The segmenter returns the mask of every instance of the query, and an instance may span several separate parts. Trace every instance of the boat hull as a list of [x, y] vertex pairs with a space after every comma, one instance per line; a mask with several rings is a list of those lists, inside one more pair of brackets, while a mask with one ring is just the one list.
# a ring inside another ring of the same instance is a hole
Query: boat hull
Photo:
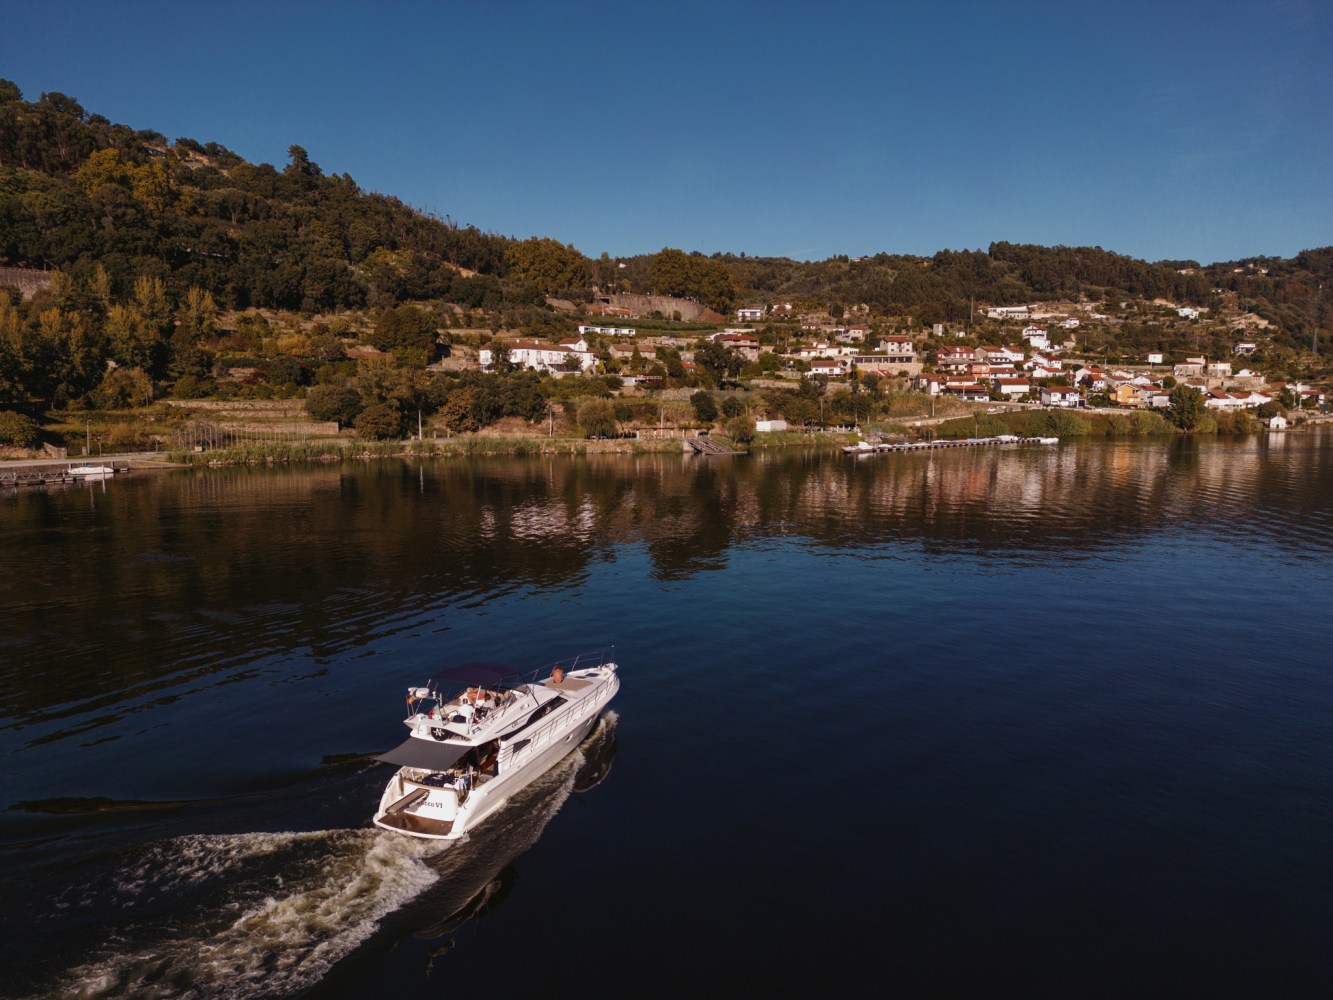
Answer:
[[[509, 763], [496, 776], [473, 788], [461, 803], [453, 789], [428, 786], [411, 778], [412, 768], [402, 767], [388, 782], [373, 821], [376, 826], [403, 835], [443, 841], [455, 841], [464, 837], [479, 824], [504, 807], [510, 799], [575, 750], [592, 730], [619, 686], [618, 676], [612, 671], [608, 681], [595, 695], [571, 703], [566, 711], [517, 748], [510, 747]], [[427, 794], [418, 801], [408, 802], [423, 789]], [[518, 762], [517, 755], [529, 750], [533, 754]]]

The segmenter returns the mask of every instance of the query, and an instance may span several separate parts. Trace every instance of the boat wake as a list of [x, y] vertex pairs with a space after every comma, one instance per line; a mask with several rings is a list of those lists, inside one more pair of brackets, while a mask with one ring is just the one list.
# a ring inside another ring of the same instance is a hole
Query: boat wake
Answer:
[[301, 833], [266, 833], [184, 837], [151, 846], [143, 856], [117, 874], [114, 886], [118, 907], [148, 918], [114, 934], [94, 960], [71, 971], [51, 995], [82, 997], [251, 997], [281, 995], [307, 987], [372, 934], [381, 919], [418, 895], [439, 877], [425, 861], [439, 847], [363, 829]]
[[370, 829], [184, 836], [148, 844], [106, 876], [66, 891], [54, 903], [61, 911], [105, 914], [112, 929], [88, 960], [60, 977], [43, 996], [94, 998], [117, 996], [159, 998], [283, 996], [309, 989], [380, 930], [389, 915], [405, 910], [393, 925], [422, 938], [446, 934], [457, 924], [448, 918], [462, 913], [514, 858], [532, 846], [578, 785], [599, 747], [613, 738], [614, 716], [603, 719], [583, 746], [524, 791], [469, 838], [451, 846]]

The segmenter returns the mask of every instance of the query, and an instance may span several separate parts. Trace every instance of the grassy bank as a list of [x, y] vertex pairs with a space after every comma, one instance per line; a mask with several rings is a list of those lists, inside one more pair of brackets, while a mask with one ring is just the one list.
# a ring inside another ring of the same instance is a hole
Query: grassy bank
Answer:
[[[935, 437], [951, 439], [1012, 434], [1028, 436], [1055, 436], [1063, 438], [1124, 438], [1179, 435], [1186, 432], [1177, 427], [1160, 412], [1138, 411], [1119, 413], [1090, 413], [1073, 410], [1025, 410], [996, 414], [982, 413], [943, 422], [936, 429]], [[1197, 426], [1189, 434], [1253, 434], [1263, 429], [1259, 420], [1249, 413], [1241, 411], [1228, 413], [1203, 413]]]
[[262, 442], [200, 452], [176, 451], [169, 455], [170, 461], [192, 465], [245, 465], [329, 462], [391, 458], [418, 458], [614, 454], [674, 454], [682, 451], [681, 439], [638, 440], [634, 439], [591, 440], [578, 438], [548, 438], [532, 436], [476, 434], [424, 441], [386, 441], [372, 442], [350, 439], [308, 443]]

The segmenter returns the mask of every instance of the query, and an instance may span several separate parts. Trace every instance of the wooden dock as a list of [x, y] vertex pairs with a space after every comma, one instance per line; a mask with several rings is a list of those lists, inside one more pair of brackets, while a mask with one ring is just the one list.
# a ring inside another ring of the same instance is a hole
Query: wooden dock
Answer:
[[744, 454], [744, 452], [729, 449], [707, 437], [686, 437], [686, 442], [693, 450], [695, 454], [710, 456], [720, 456]]
[[843, 448], [844, 453], [855, 455], [866, 455], [890, 452], [908, 452], [957, 448], [971, 448], [1001, 445], [1025, 445], [1036, 444], [1049, 445], [1059, 443], [1056, 437], [1020, 437], [1011, 435], [993, 437], [954, 439], [941, 439], [925, 441], [882, 443], [871, 443], [863, 441], [856, 445], [848, 446]]
[[107, 466], [114, 471], [104, 475], [75, 475], [70, 472], [73, 463], [67, 461], [60, 464], [40, 464], [4, 469], [0, 467], [0, 488], [36, 487], [102, 481], [130, 471], [130, 464], [122, 462], [118, 464], [114, 462]]

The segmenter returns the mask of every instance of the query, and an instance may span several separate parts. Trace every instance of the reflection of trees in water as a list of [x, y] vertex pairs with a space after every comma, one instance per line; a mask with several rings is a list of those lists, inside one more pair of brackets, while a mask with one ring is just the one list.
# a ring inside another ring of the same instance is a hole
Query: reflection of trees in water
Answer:
[[450, 605], [468, 606], [519, 591], [574, 590], [623, 543], [643, 544], [658, 579], [681, 580], [725, 565], [729, 548], [750, 539], [793, 536], [835, 549], [911, 545], [931, 555], [982, 552], [990, 558], [1044, 558], [1093, 553], [1150, 535], [1198, 530], [1279, 531], [1275, 541], [1303, 539], [1329, 520], [1324, 498], [1333, 493], [1333, 469], [1319, 437], [1305, 434], [1306, 448], [1269, 451], [1260, 441], [1068, 444], [1055, 448], [963, 450], [854, 459], [837, 454], [787, 453], [708, 461], [676, 456], [477, 461], [290, 469], [216, 470], [126, 477], [91, 499], [80, 492], [19, 494], [0, 505], [0, 521], [10, 566], [27, 569], [9, 577], [0, 596], [0, 685], [13, 706], [44, 686], [50, 695], [70, 684], [69, 663], [80, 662], [80, 696], [147, 683], [169, 665], [174, 674], [250, 662], [264, 653], [309, 648], [317, 660], [401, 629]]

